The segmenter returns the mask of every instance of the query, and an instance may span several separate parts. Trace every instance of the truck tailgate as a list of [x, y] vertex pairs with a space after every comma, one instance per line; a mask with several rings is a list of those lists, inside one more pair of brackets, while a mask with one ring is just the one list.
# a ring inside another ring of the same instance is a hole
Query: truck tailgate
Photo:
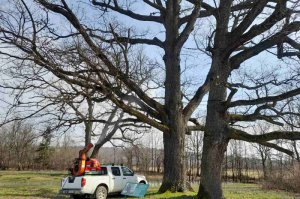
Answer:
[[82, 188], [81, 186], [81, 182], [82, 176], [78, 176], [74, 177], [75, 176], [70, 176], [65, 178], [64, 178], [62, 182], [62, 187], [60, 188], [65, 189], [77, 189], [77, 190]]

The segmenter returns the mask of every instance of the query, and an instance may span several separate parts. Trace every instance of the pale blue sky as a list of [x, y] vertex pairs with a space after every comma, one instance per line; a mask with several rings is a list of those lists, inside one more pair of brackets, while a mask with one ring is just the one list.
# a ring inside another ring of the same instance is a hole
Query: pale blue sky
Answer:
[[[195, 44], [191, 36], [186, 43], [182, 52], [181, 64], [182, 70], [186, 64], [192, 68], [183, 73], [182, 79], [190, 79], [196, 83], [195, 85], [188, 88], [188, 92], [193, 93], [203, 81], [209, 69], [211, 61], [209, 57], [198, 51], [193, 50], [189, 50], [186, 48], [195, 48]], [[164, 41], [164, 29], [162, 25], [152, 22], [140, 22], [125, 16], [124, 15], [114, 14], [111, 11], [107, 20], [113, 20], [119, 21], [124, 25], [133, 29], [137, 32], [142, 32], [149, 31], [148, 38], [157, 37]], [[286, 65], [286, 63], [276, 59], [274, 55], [264, 52], [243, 64], [240, 71], [244, 71], [248, 72], [257, 73], [257, 77], [268, 72], [271, 66]], [[82, 22], [86, 22], [89, 24], [96, 24], [102, 21], [102, 17], [98, 11], [85, 4], [85, 1], [70, 1], [74, 11], [79, 11], [81, 16]], [[162, 63], [163, 51], [157, 47], [149, 46], [144, 46], [145, 53], [150, 57]], [[65, 25], [65, 20], [55, 14], [51, 14], [50, 17], [55, 26], [63, 31], [69, 29], [69, 25]], [[203, 38], [205, 38], [209, 32], [209, 21], [200, 20], [199, 25], [199, 32], [204, 33]], [[142, 6], [138, 3], [134, 8], [136, 12], [143, 13], [149, 13], [153, 12], [153, 9], [146, 5]], [[199, 107], [199, 112], [202, 113], [206, 111], [206, 97]], [[234, 99], [241, 98], [247, 98], [246, 92], [240, 91], [235, 97]], [[0, 10], [6, 9], [8, 2], [4, 0], [0, 0]], [[278, 72], [278, 77], [286, 75], [285, 69], [282, 69], [282, 71]], [[159, 89], [155, 94], [163, 95], [163, 90]], [[237, 78], [236, 71], [232, 75], [232, 79], [236, 80]], [[0, 107], [6, 108], [4, 107], [7, 106], [0, 103]], [[79, 10], [77, 3], [80, 3]], [[81, 131], [83, 129], [77, 128]], [[9, 97], [5, 99], [9, 100]], [[160, 75], [164, 76], [163, 73]]]

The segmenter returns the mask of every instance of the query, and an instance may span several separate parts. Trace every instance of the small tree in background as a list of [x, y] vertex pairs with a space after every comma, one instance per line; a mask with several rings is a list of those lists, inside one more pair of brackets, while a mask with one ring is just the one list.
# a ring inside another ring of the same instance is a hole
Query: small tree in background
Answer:
[[42, 141], [39, 145], [38, 149], [37, 150], [38, 156], [37, 154], [36, 161], [40, 164], [40, 168], [44, 169], [48, 169], [50, 164], [50, 160], [52, 153], [53, 149], [51, 149], [51, 145], [50, 147], [52, 136], [52, 131], [50, 127], [47, 127], [47, 128], [43, 134], [42, 135]]

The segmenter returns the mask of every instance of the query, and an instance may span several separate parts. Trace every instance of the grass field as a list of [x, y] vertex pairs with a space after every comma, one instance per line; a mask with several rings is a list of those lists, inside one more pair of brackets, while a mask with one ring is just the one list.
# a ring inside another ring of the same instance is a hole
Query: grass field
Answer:
[[[56, 195], [59, 189], [60, 183], [61, 178], [65, 176], [62, 172], [58, 172], [28, 171], [24, 171], [20, 172], [16, 171], [0, 171], [0, 199], [41, 199], [52, 198], [61, 199], [67, 197]], [[229, 199], [296, 199], [294, 198], [300, 199], [300, 195], [296, 195], [294, 194], [281, 191], [275, 191], [263, 190], [259, 185], [253, 184], [247, 184], [227, 183], [223, 185], [224, 189], [225, 197]], [[150, 188], [145, 198], [154, 199], [160, 198], [179, 199], [190, 199], [195, 198], [196, 192], [178, 193], [174, 194], [174, 193], [157, 194], [158, 186], [153, 186], [152, 187], [150, 183]], [[125, 198], [120, 196], [112, 196], [111, 199], [116, 198]], [[195, 185], [195, 189], [197, 189], [197, 185]]]

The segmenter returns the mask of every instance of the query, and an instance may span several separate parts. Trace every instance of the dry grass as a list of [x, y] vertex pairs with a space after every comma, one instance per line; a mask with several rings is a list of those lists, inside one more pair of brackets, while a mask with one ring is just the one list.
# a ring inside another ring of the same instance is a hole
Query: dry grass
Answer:
[[293, 167], [289, 169], [283, 173], [277, 172], [272, 172], [272, 176], [269, 176], [267, 181], [263, 183], [263, 187], [266, 189], [276, 189], [288, 191], [298, 193], [300, 193], [300, 164], [298, 164]]
[[[68, 198], [65, 196], [57, 195], [60, 186], [60, 182], [61, 178], [65, 176], [67, 172], [45, 171], [26, 171], [22, 172], [14, 171], [0, 171], [0, 199], [44, 199], [49, 198], [64, 199]], [[273, 191], [263, 190], [260, 185], [252, 184], [228, 183], [223, 184], [224, 191], [225, 197], [232, 199], [238, 199], [242, 198], [249, 199], [260, 199], [264, 198], [269, 199], [289, 199], [296, 198], [296, 195], [291, 193], [279, 191]], [[168, 192], [163, 194], [156, 194], [159, 186], [157, 183], [156, 185], [152, 184], [145, 198], [150, 199], [166, 198], [173, 199], [190, 199], [195, 198], [196, 192], [176, 193], [172, 193]], [[124, 196], [111, 196], [110, 199], [117, 198], [124, 198]], [[194, 183], [194, 187], [197, 192], [198, 185]], [[153, 176], [153, 179], [159, 179], [159, 176]]]

